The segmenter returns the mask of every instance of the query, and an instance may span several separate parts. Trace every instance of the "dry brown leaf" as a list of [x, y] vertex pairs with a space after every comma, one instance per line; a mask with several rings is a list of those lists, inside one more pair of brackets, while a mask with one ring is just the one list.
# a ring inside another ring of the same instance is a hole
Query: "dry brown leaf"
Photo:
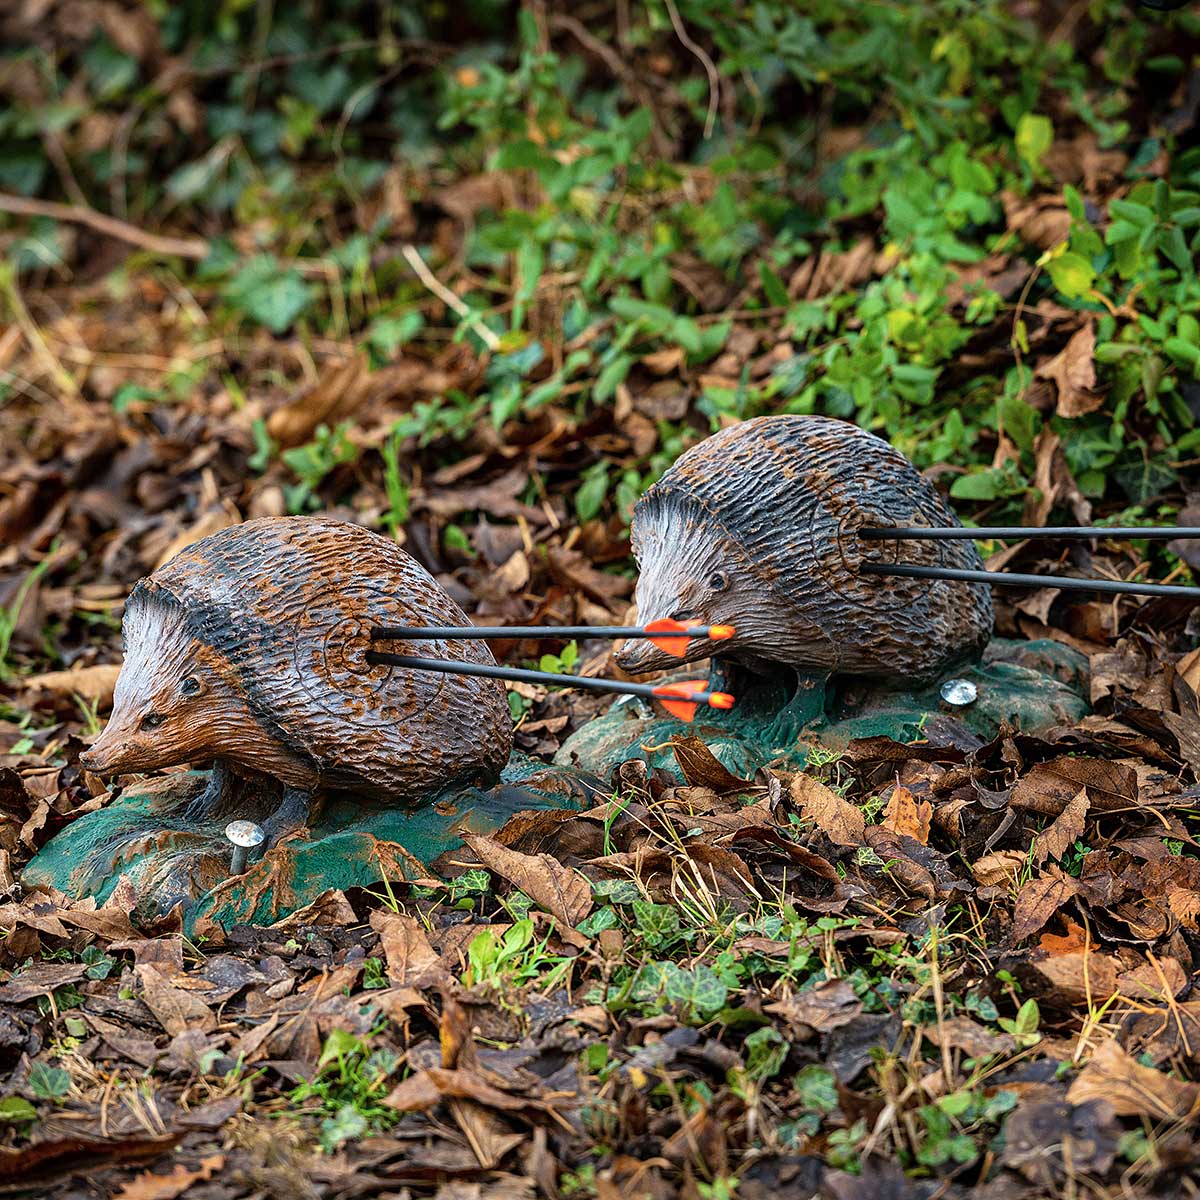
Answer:
[[804, 773], [797, 773], [791, 777], [788, 784], [790, 797], [803, 816], [811, 820], [835, 845], [859, 847], [865, 843], [865, 819], [859, 809], [824, 785]]
[[141, 983], [141, 998], [166, 1032], [174, 1036], [191, 1028], [210, 1033], [217, 1028], [217, 1018], [196, 992], [173, 986], [153, 964], [135, 966], [134, 971]]
[[[328, 889], [317, 896], [313, 901], [270, 926], [274, 930], [280, 931], [307, 926], [322, 926], [337, 927], [354, 925], [357, 921], [353, 908], [339, 889]], [[388, 843], [378, 843], [380, 847]]]
[[1078, 893], [1078, 882], [1058, 869], [1051, 868], [1046, 874], [1025, 884], [1018, 894], [1014, 905], [1012, 939], [1014, 943], [1019, 943], [1030, 937], [1045, 925], [1065, 903]]
[[84, 978], [87, 968], [81, 964], [34, 962], [21, 970], [15, 978], [0, 986], [0, 1002], [8, 1004], [19, 1004], [39, 996], [48, 995], [58, 988], [75, 983]]
[[1197, 929], [1200, 916], [1200, 892], [1177, 886], [1170, 886], [1167, 890], [1167, 902], [1170, 909], [1184, 927], [1193, 930]]
[[909, 789], [898, 785], [893, 791], [883, 815], [882, 825], [893, 830], [897, 833], [912, 837], [923, 845], [928, 843], [932, 814], [932, 803], [927, 800], [917, 800]]
[[231, 502], [225, 500], [221, 505], [204, 513], [191, 525], [175, 536], [160, 552], [155, 565], [155, 569], [164, 565], [184, 549], [203, 538], [227, 528], [241, 523], [241, 515]]
[[752, 781], [742, 779], [732, 774], [716, 757], [703, 740], [693, 734], [672, 735], [671, 746], [681, 772], [688, 785], [708, 788], [719, 795], [730, 793], [745, 793], [753, 787]]
[[41, 674], [23, 679], [23, 686], [32, 691], [45, 691], [55, 695], [67, 697], [77, 694], [90, 703], [94, 703], [100, 713], [111, 709], [115, 684], [120, 671], [120, 664], [97, 664]]
[[[1070, 470], [1059, 436], [1048, 425], [1037, 434], [1033, 448], [1035, 464], [1033, 483], [1026, 497], [1022, 515], [1022, 524], [1043, 526], [1052, 510], [1061, 505], [1068, 505], [1079, 524], [1091, 523], [1091, 505], [1082, 495]], [[1051, 600], [1043, 599], [1044, 608], [1025, 608], [1026, 612], [1045, 622]]]
[[992, 852], [982, 857], [971, 867], [972, 873], [977, 881], [984, 886], [1008, 886], [1014, 881], [1025, 864], [1027, 856], [1022, 852], [1014, 850]]
[[1036, 861], [1040, 864], [1050, 858], [1060, 862], [1073, 844], [1084, 832], [1089, 805], [1086, 789], [1081, 789], [1053, 822], [1037, 839]]
[[[1062, 1005], [1089, 1004], [1101, 1005], [1119, 990], [1119, 961], [1114, 956], [1097, 952], [1090, 948], [1060, 954], [1032, 963], [1032, 967], [1046, 987], [1052, 992], [1056, 1003]], [[1037, 994], [1046, 994], [1040, 990]]]
[[1014, 786], [1010, 799], [1011, 807], [1020, 811], [1028, 811], [1056, 819], [1083, 787], [1087, 789], [1092, 812], [1104, 812], [1136, 805], [1138, 789], [1137, 774], [1128, 764], [1099, 759], [1064, 755], [1048, 762], [1036, 763]]
[[1024, 240], [1033, 244], [1044, 250], [1049, 250], [1066, 240], [1070, 233], [1071, 217], [1062, 199], [1057, 195], [1047, 195], [1028, 200], [1010, 191], [1005, 191], [1002, 196], [1008, 226]]
[[469, 1099], [452, 1099], [447, 1103], [450, 1111], [483, 1169], [494, 1170], [508, 1153], [528, 1139], [525, 1131], [514, 1131], [513, 1127], [492, 1110]]
[[1093, 1099], [1106, 1100], [1120, 1116], [1144, 1116], [1156, 1120], [1173, 1120], [1196, 1113], [1200, 1085], [1183, 1081], [1139, 1063], [1111, 1038], [1098, 1046], [1090, 1061], [1068, 1090], [1067, 1101], [1077, 1105]]
[[415, 1072], [395, 1088], [383, 1102], [390, 1107], [405, 1112], [425, 1111], [435, 1106], [440, 1100], [453, 1098], [473, 1100], [489, 1108], [505, 1111], [517, 1111], [530, 1108], [544, 1109], [545, 1105], [535, 1098], [518, 1096], [495, 1087], [486, 1081], [474, 1070], [430, 1067]]
[[1008, 1034], [992, 1032], [965, 1015], [947, 1018], [940, 1022], [923, 1026], [921, 1031], [924, 1037], [939, 1047], [946, 1045], [962, 1051], [969, 1058], [979, 1058], [1011, 1051], [1015, 1046], [1014, 1039]]
[[1160, 1004], [1180, 995], [1189, 987], [1191, 980], [1178, 961], [1172, 957], [1157, 958], [1151, 955], [1150, 960], [1120, 974], [1118, 983], [1122, 996], [1135, 1001], [1152, 1001]]
[[267, 429], [272, 438], [285, 448], [309, 441], [318, 425], [332, 427], [357, 413], [376, 415], [382, 407], [441, 394], [463, 382], [460, 378], [415, 358], [403, 358], [373, 372], [362, 354], [326, 363], [319, 379], [301, 389], [267, 418]]
[[1057, 415], [1069, 418], [1078, 417], [1097, 410], [1103, 403], [1103, 395], [1095, 393], [1096, 375], [1094, 362], [1095, 340], [1094, 326], [1090, 321], [1074, 334], [1060, 353], [1041, 365], [1036, 372], [1037, 377], [1054, 380], [1058, 388]]
[[1066, 935], [1057, 935], [1050, 932], [1044, 932], [1039, 940], [1039, 945], [1051, 957], [1085, 950], [1091, 943], [1083, 926], [1068, 918], [1065, 923], [1068, 931]]
[[137, 1176], [115, 1194], [114, 1200], [174, 1200], [185, 1192], [193, 1183], [210, 1179], [214, 1173], [224, 1167], [224, 1155], [217, 1154], [201, 1160], [199, 1168], [193, 1172], [180, 1163], [176, 1165], [171, 1173], [167, 1175], [147, 1171]]
[[678, 370], [683, 365], [685, 358], [685, 353], [682, 347], [673, 346], [646, 354], [640, 359], [641, 364], [653, 373], [660, 376], [670, 374]]
[[1195, 692], [1200, 693], [1200, 646], [1182, 657], [1175, 665], [1176, 674]]
[[405, 914], [382, 909], [371, 913], [370, 925], [379, 934], [386, 961], [388, 977], [399, 985], [406, 986], [425, 978], [437, 969], [440, 957], [430, 944], [424, 929], [414, 918]]
[[540, 907], [566, 926], [572, 928], [590, 912], [592, 907], [591, 884], [580, 873], [545, 854], [529, 855], [511, 849], [490, 838], [477, 835], [466, 835], [463, 840], [485, 866], [520, 889]]
[[873, 825], [866, 828], [865, 833], [866, 844], [887, 864], [887, 879], [908, 893], [918, 895], [932, 901], [938, 893], [939, 885], [932, 872], [925, 863], [917, 861], [909, 852], [910, 848], [919, 855], [919, 844], [883, 826]]
[[843, 979], [831, 979], [820, 983], [812, 988], [766, 1006], [764, 1011], [782, 1017], [804, 1040], [812, 1031], [826, 1033], [856, 1019], [862, 1011], [862, 1005], [852, 985]]

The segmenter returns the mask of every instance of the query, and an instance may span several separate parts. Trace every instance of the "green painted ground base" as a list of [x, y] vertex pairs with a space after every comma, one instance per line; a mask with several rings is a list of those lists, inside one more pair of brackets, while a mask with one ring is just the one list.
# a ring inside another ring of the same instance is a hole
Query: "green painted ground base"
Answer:
[[976, 683], [979, 698], [973, 705], [952, 709], [941, 701], [937, 685], [917, 692], [883, 688], [831, 691], [819, 677], [803, 677], [794, 693], [792, 681], [776, 678], [741, 686], [733, 711], [701, 710], [693, 724], [655, 715], [646, 705], [622, 701], [568, 738], [555, 757], [556, 764], [607, 778], [616, 765], [636, 756], [652, 767], [671, 769], [676, 763], [669, 743], [672, 735], [697, 733], [730, 771], [746, 779], [762, 766], [774, 764], [799, 770], [806, 764], [811, 746], [838, 752], [855, 738], [885, 735], [904, 742], [920, 739], [932, 715], [947, 714], [981, 738], [990, 739], [1004, 720], [1034, 735], [1057, 725], [1074, 722], [1087, 713], [1087, 658], [1056, 641], [1011, 642], [995, 639], [980, 664], [957, 674]]
[[[974, 733], [989, 739], [1004, 719], [1031, 733], [1080, 718], [1086, 711], [1086, 660], [1056, 642], [994, 643], [983, 664], [961, 674], [977, 683], [980, 699], [970, 707], [946, 710], [935, 689], [911, 693], [893, 690], [830, 694], [820, 678], [763, 680], [742, 689], [733, 712], [706, 710], [693, 725], [657, 716], [644, 707], [622, 701], [568, 739], [551, 767], [515, 754], [500, 784], [487, 791], [459, 791], [412, 811], [373, 809], [351, 799], [330, 800], [306, 835], [288, 839], [240, 876], [229, 878], [230, 848], [222, 832], [229, 817], [203, 824], [185, 821], [183, 811], [206, 782], [201, 774], [175, 775], [145, 782], [102, 809], [76, 820], [45, 846], [23, 872], [22, 882], [104, 902], [125, 877], [138, 897], [134, 918], [151, 925], [181, 906], [184, 930], [190, 934], [240, 922], [269, 925], [311, 902], [324, 891], [428, 876], [427, 863], [461, 844], [462, 832], [494, 832], [516, 811], [587, 806], [619, 763], [636, 756], [657, 767], [673, 767], [672, 734], [697, 733], [730, 771], [747, 778], [763, 765], [804, 766], [812, 746], [839, 751], [853, 738], [883, 734], [905, 742], [920, 738], [931, 715], [947, 711]], [[261, 819], [267, 814], [247, 811], [235, 815]]]
[[207, 780], [202, 773], [179, 774], [147, 781], [101, 809], [80, 818], [51, 840], [27, 866], [21, 880], [28, 887], [49, 886], [77, 898], [91, 896], [103, 904], [124, 877], [129, 880], [138, 899], [133, 918], [145, 926], [157, 922], [181, 905], [184, 930], [190, 934], [236, 923], [271, 924], [310, 903], [325, 890], [428, 877], [428, 862], [461, 844], [462, 833], [494, 833], [514, 812], [557, 807], [587, 807], [599, 784], [574, 773], [558, 770], [516, 754], [499, 785], [486, 791], [466, 790], [432, 800], [430, 804], [414, 811], [367, 808], [351, 799], [329, 800], [306, 836], [288, 838], [240, 876], [229, 878], [230, 847], [222, 832], [229, 817], [206, 823], [187, 822], [182, 813]]

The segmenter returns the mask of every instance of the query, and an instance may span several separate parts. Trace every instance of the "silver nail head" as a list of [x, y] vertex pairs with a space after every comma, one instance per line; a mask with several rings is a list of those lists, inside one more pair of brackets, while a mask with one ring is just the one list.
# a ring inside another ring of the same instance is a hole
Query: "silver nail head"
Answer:
[[966, 706], [976, 702], [978, 695], [978, 690], [976, 684], [969, 680], [959, 678], [947, 680], [941, 685], [940, 694], [943, 700], [948, 704], [958, 707]]
[[230, 875], [239, 875], [245, 871], [250, 852], [265, 841], [265, 832], [257, 823], [246, 820], [234, 820], [225, 827], [225, 836], [232, 846], [230, 869]]

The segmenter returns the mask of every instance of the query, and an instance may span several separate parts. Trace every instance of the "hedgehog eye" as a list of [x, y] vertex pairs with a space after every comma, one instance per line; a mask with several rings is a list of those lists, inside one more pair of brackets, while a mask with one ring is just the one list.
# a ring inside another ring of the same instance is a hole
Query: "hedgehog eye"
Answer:
[[179, 690], [182, 695], [189, 696], [196, 695], [201, 690], [199, 680], [193, 676], [187, 676], [181, 681]]
[[161, 725], [163, 721], [163, 716], [155, 712], [151, 712], [143, 716], [140, 722], [141, 729], [154, 729]]
[[723, 592], [728, 588], [729, 584], [728, 580], [725, 574], [719, 571], [711, 574], [708, 580], [708, 588], [713, 592]]

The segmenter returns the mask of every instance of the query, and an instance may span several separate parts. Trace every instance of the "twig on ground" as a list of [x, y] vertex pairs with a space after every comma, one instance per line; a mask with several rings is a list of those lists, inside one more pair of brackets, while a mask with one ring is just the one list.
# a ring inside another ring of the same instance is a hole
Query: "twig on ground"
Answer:
[[44, 217], [84, 225], [106, 235], [154, 253], [203, 261], [211, 251], [208, 241], [202, 238], [180, 238], [149, 233], [135, 226], [82, 205], [71, 205], [25, 197], [0, 192], [0, 211], [21, 216]]
[[[98, 232], [154, 254], [200, 261], [208, 257], [211, 250], [210, 242], [203, 238], [183, 238], [154, 234], [83, 205], [70, 205], [24, 197], [0, 192], [0, 212], [19, 216], [46, 217], [57, 220], [82, 224]], [[326, 259], [295, 258], [283, 260], [308, 278], [330, 278], [331, 263]]]
[[436, 278], [413, 244], [405, 244], [402, 248], [402, 255], [425, 286], [463, 319], [492, 352], [500, 347], [500, 339], [463, 300]]
[[665, 0], [668, 13], [678, 40], [702, 63], [708, 77], [709, 87], [708, 111], [704, 131], [704, 139], [712, 137], [719, 102], [720, 88], [719, 74], [713, 61], [704, 48], [693, 40], [683, 23], [674, 0]]

